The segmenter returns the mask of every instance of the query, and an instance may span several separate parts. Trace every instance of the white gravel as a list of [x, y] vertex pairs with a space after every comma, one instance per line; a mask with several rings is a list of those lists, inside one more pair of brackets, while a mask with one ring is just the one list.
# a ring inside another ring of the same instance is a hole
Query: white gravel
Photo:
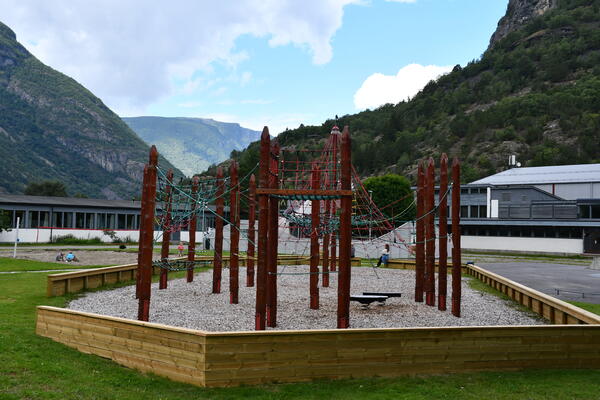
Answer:
[[[401, 292], [402, 298], [389, 298], [384, 305], [372, 304], [364, 310], [359, 303], [351, 302], [350, 313], [351, 328], [369, 328], [510, 325], [544, 325], [544, 320], [516, 309], [514, 303], [470, 289], [467, 283], [468, 278], [462, 278], [462, 316], [458, 319], [451, 314], [451, 278], [448, 279], [448, 310], [443, 312], [434, 307], [414, 302], [414, 271], [356, 267], [352, 269], [351, 295], [360, 294], [364, 291]], [[229, 304], [229, 270], [223, 269], [222, 294], [211, 294], [212, 271], [197, 273], [192, 283], [188, 283], [183, 279], [171, 280], [166, 290], [158, 290], [158, 284], [153, 284], [150, 311], [150, 321], [174, 326], [211, 331], [239, 331], [254, 330], [255, 302], [256, 287], [245, 287], [245, 268], [240, 268], [239, 305]], [[320, 287], [320, 310], [309, 309], [309, 275], [291, 275], [278, 275], [278, 329], [336, 329], [337, 291], [337, 274], [330, 274], [330, 288]], [[70, 309], [132, 319], [136, 319], [138, 303], [135, 297], [135, 286], [86, 294], [68, 304]], [[308, 266], [280, 266], [278, 271], [288, 273], [308, 272]]]

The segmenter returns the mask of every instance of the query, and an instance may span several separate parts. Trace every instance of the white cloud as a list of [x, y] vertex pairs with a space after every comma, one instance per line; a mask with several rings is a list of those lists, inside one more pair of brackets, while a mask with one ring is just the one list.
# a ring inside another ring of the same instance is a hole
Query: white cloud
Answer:
[[375, 108], [387, 103], [396, 103], [411, 98], [419, 92], [427, 83], [452, 70], [453, 66], [436, 66], [434, 65], [424, 66], [417, 64], [410, 64], [400, 69], [397, 74], [393, 76], [385, 75], [378, 73], [373, 74], [365, 80], [354, 96], [354, 104], [357, 109]]
[[238, 123], [243, 127], [259, 131], [262, 131], [264, 126], [268, 126], [270, 134], [274, 136], [282, 132], [287, 128], [291, 129], [296, 128], [302, 123], [306, 125], [319, 123], [319, 116], [299, 113], [279, 114], [275, 116], [271, 114], [267, 115], [257, 115], [250, 118], [238, 115], [223, 113], [216, 113], [205, 115], [199, 115], [198, 118], [210, 118], [218, 121]]
[[[142, 108], [171, 93], [174, 80], [185, 82], [192, 79], [197, 71], [210, 71], [215, 62], [233, 67], [249, 56], [246, 52], [234, 50], [235, 40], [243, 34], [266, 38], [271, 46], [293, 45], [305, 49], [311, 56], [314, 64], [328, 63], [332, 56], [331, 38], [341, 26], [344, 6], [360, 0], [247, 0], [229, 1], [197, 0], [177, 0], [166, 2], [155, 0], [106, 0], [84, 1], [62, 0], [45, 1], [29, 0], [2, 0], [0, 19], [15, 30], [21, 43], [27, 43], [30, 51], [45, 63], [74, 78], [100, 97], [118, 112]], [[246, 85], [253, 76], [242, 72], [240, 83]], [[186, 90], [191, 90], [205, 83], [191, 81]]]
[[390, 2], [407, 3], [414, 3], [417, 1], [415, 0], [386, 0], [386, 2]]

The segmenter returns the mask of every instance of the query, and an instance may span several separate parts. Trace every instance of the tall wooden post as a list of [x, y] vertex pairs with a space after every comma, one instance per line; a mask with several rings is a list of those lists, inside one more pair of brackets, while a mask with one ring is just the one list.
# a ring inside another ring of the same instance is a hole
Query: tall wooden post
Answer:
[[430, 306], [435, 306], [435, 246], [435, 200], [434, 196], [435, 178], [435, 164], [433, 158], [430, 158], [428, 162], [426, 179], [427, 185], [426, 196], [426, 207], [425, 209], [427, 213], [426, 224], [426, 280], [425, 284], [426, 294], [426, 304]]
[[[326, 199], [324, 208], [325, 212], [325, 222], [324, 220], [325, 227], [322, 246], [323, 252], [323, 258], [322, 265], [323, 269], [322, 280], [322, 287], [329, 287], [329, 259], [330, 233], [330, 226], [331, 218], [330, 214], [331, 206], [331, 201]], [[329, 188], [326, 182], [326, 188], [329, 189]]]
[[452, 165], [452, 204], [451, 208], [452, 218], [452, 241], [453, 245], [452, 252], [452, 314], [460, 318], [461, 310], [461, 255], [460, 210], [460, 193], [461, 189], [460, 182], [460, 164], [458, 159], [454, 158]]
[[213, 261], [213, 278], [212, 293], [217, 294], [221, 292], [222, 263], [223, 249], [223, 234], [224, 202], [224, 192], [223, 171], [221, 167], [217, 167], [217, 178], [216, 183], [217, 187], [216, 196], [216, 208], [215, 231], [214, 258]]
[[[162, 210], [165, 212], [163, 228], [161, 255], [161, 259], [164, 263], [168, 259], [171, 234], [171, 216], [172, 208], [173, 186], [172, 188], [173, 180], [173, 170], [168, 170], [166, 177], [167, 181], [166, 186], [165, 210]], [[159, 289], [166, 289], [168, 280], [168, 270], [164, 264], [160, 271]]]
[[[330, 239], [331, 245], [330, 260], [330, 271], [335, 272], [337, 268], [337, 235], [339, 231], [333, 228]], [[337, 200], [333, 200], [332, 205], [331, 212], [332, 218], [336, 218], [337, 208]]]
[[[272, 327], [277, 327], [277, 266], [278, 244], [278, 229], [279, 215], [278, 198], [272, 195], [268, 201], [268, 220], [267, 269], [268, 273], [267, 278], [267, 306], [266, 310], [267, 326]], [[270, 148], [271, 153], [269, 158], [270, 170], [268, 178], [270, 189], [278, 189], [278, 162], [280, 149], [278, 142], [273, 142]]]
[[229, 285], [230, 293], [230, 304], [238, 304], [239, 300], [239, 229], [240, 225], [239, 208], [239, 196], [238, 173], [238, 169], [237, 162], [233, 161], [230, 166], [230, 263], [229, 261], [230, 273]]
[[418, 166], [417, 193], [416, 235], [415, 283], [415, 302], [423, 302], [424, 282], [425, 260], [425, 239], [424, 228], [425, 224], [424, 215], [424, 190], [424, 182], [425, 178], [423, 162], [424, 161], [420, 160]]
[[[267, 270], [268, 254], [267, 250], [268, 236], [268, 196], [262, 193], [258, 195], [259, 207], [258, 236], [258, 255], [256, 285], [256, 303], [255, 326], [255, 330], [264, 330], [266, 326], [266, 300]], [[261, 137], [259, 169], [259, 188], [263, 189], [268, 188], [270, 140], [268, 127], [264, 127]]]
[[249, 183], [249, 217], [247, 239], [248, 244], [247, 247], [247, 255], [246, 266], [247, 270], [246, 283], [247, 287], [254, 287], [255, 243], [255, 229], [256, 207], [256, 179], [254, 174], [252, 174]]
[[447, 283], [447, 244], [448, 240], [447, 236], [447, 200], [448, 178], [448, 173], [447, 169], [448, 165], [448, 157], [444, 152], [441, 157], [440, 166], [440, 181], [438, 206], [439, 214], [439, 252], [438, 287], [438, 309], [442, 311], [446, 311]]
[[[351, 228], [352, 196], [343, 196], [341, 200], [340, 231], [339, 267], [338, 284], [338, 295], [337, 328], [348, 328], [350, 324], [349, 316], [350, 296], [351, 272], [350, 258], [351, 248]], [[351, 141], [349, 131], [347, 126], [345, 126], [342, 134], [341, 153], [341, 190], [351, 190]]]
[[158, 153], [155, 146], [152, 146], [150, 151], [149, 162], [144, 171], [144, 179], [142, 195], [142, 206], [143, 214], [141, 215], [139, 244], [138, 263], [139, 288], [138, 293], [139, 302], [138, 305], [138, 321], [149, 321], [149, 313], [151, 292], [154, 225], [154, 219], [156, 188], [156, 181], [158, 157]]
[[188, 227], [189, 236], [188, 249], [187, 259], [189, 264], [188, 267], [186, 277], [187, 282], [192, 282], [194, 275], [195, 248], [196, 244], [196, 232], [197, 218], [196, 213], [197, 203], [196, 198], [199, 184], [198, 177], [194, 176], [193, 178], [191, 190], [192, 205], [191, 208], [191, 216]]
[[[310, 289], [310, 309], [319, 309], [319, 290], [318, 286], [319, 276], [319, 236], [320, 214], [320, 201], [315, 199], [316, 200], [311, 200], [311, 210], [310, 257], [310, 273], [309, 277]], [[320, 187], [320, 171], [317, 164], [313, 162], [312, 169], [312, 173], [311, 188], [317, 191]]]

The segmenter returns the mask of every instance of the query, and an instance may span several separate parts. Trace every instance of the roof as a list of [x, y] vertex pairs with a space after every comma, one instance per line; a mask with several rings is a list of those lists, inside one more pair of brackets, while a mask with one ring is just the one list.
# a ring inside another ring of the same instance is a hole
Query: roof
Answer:
[[505, 185], [509, 185], [567, 183], [579, 183], [600, 182], [600, 164], [580, 164], [576, 165], [549, 166], [539, 167], [535, 167], [515, 168], [504, 171], [473, 182], [471, 184]]
[[0, 204], [25, 204], [51, 206], [82, 207], [120, 208], [140, 209], [141, 203], [138, 201], [124, 200], [114, 200], [98, 199], [82, 198], [60, 197], [39, 196], [19, 195], [0, 194]]

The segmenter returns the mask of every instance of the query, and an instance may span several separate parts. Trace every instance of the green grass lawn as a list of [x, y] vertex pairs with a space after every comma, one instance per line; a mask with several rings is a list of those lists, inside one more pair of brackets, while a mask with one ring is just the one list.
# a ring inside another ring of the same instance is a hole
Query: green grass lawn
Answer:
[[9, 257], [0, 257], [0, 272], [17, 271], [34, 271], [57, 270], [61, 270], [79, 268], [98, 268], [107, 266], [108, 265], [94, 266], [80, 265], [77, 263], [60, 263], [44, 262], [32, 260], [17, 259]]
[[140, 373], [96, 356], [88, 355], [34, 334], [35, 305], [64, 306], [68, 298], [64, 297], [46, 298], [45, 293], [46, 273], [31, 274], [19, 273], [0, 276], [0, 399], [206, 399], [580, 399], [600, 399], [600, 370], [539, 370], [515, 372], [497, 372], [388, 379], [369, 379], [274, 385], [220, 389], [205, 389], [172, 381], [152, 375]]
[[586, 303], [585, 302], [569, 301], [569, 303], [593, 313], [600, 315], [600, 304]]

